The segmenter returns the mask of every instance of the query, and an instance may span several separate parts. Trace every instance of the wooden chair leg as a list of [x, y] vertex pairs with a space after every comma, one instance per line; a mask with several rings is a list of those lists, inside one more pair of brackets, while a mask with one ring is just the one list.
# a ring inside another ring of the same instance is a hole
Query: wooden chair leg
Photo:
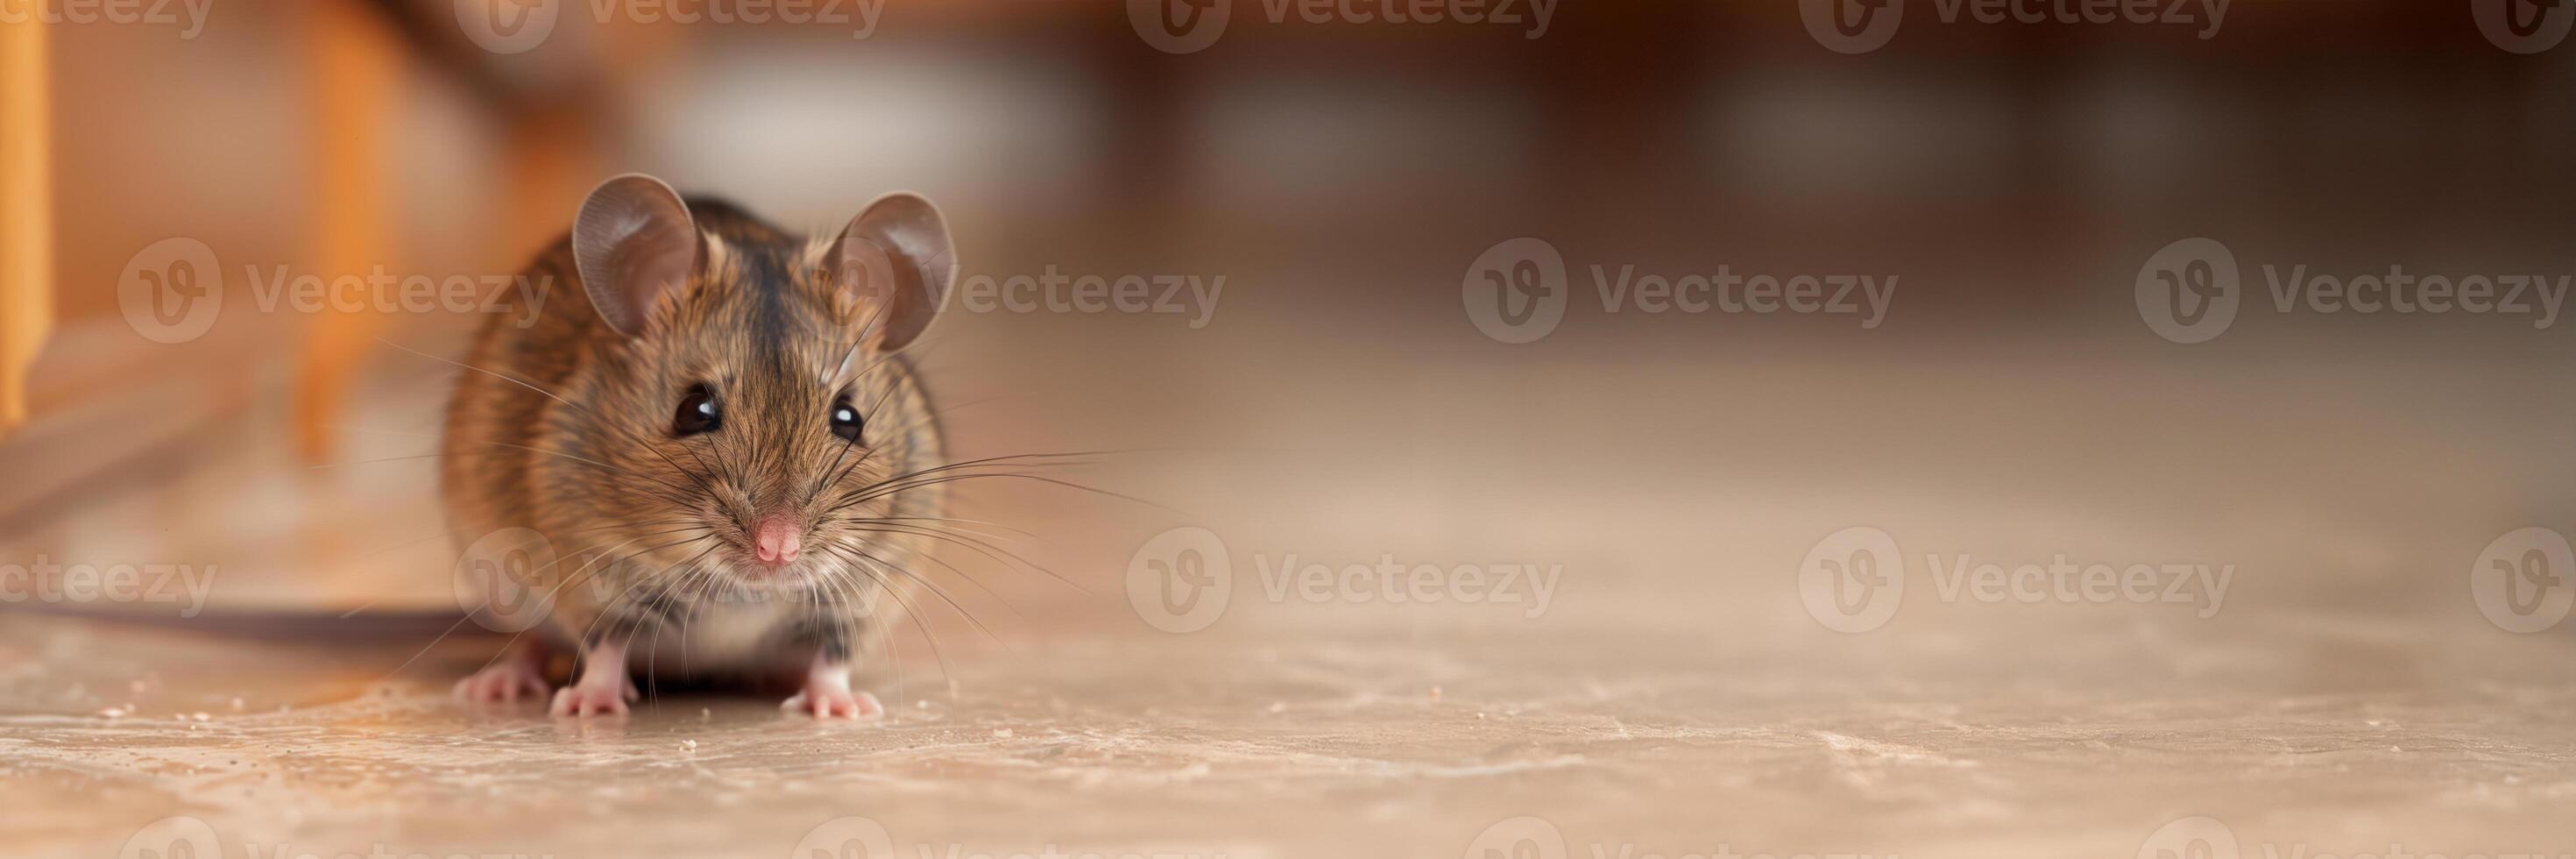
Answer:
[[502, 216], [487, 254], [503, 272], [514, 272], [541, 251], [544, 243], [561, 236], [589, 187], [601, 177], [592, 118], [572, 106], [541, 104], [508, 112], [500, 182], [490, 196], [502, 201]]
[[[311, 210], [312, 254], [320, 276], [367, 276], [376, 265], [391, 268], [388, 217], [390, 166], [388, 107], [398, 101], [401, 69], [400, 43], [374, 10], [352, 0], [323, 0], [310, 5], [314, 15], [308, 71], [313, 93], [314, 197]], [[351, 385], [386, 321], [380, 308], [329, 310], [309, 321], [302, 351], [295, 408], [300, 452], [311, 463], [330, 458], [336, 439], [331, 427], [342, 411]]]
[[35, 16], [14, 16], [15, 21], [0, 20], [0, 190], [0, 258], [0, 438], [28, 420], [28, 374], [52, 324], [53, 255], [48, 44], [44, 24]]

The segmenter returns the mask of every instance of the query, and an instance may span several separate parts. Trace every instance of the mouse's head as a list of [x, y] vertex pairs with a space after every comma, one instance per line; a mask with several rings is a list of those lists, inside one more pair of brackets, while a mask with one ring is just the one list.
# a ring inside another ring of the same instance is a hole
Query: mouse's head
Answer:
[[839, 234], [798, 241], [722, 203], [689, 204], [658, 179], [628, 174], [594, 190], [580, 211], [570, 240], [584, 293], [604, 326], [592, 326], [588, 360], [567, 388], [572, 407], [556, 410], [544, 438], [563, 452], [601, 465], [555, 469], [566, 485], [538, 488], [578, 513], [584, 546], [637, 568], [705, 577], [697, 587], [811, 588], [852, 578], [824, 573], [870, 564], [870, 536], [883, 535], [911, 435], [927, 420], [910, 375], [890, 356], [922, 335], [944, 301], [957, 267], [940, 212], [920, 196], [894, 193], [869, 204]]

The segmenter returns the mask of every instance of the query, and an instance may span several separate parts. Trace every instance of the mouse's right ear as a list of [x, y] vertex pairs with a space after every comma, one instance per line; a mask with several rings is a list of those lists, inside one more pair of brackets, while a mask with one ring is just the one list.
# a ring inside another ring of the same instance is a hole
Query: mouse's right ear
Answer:
[[909, 192], [895, 192], [876, 199], [848, 224], [830, 253], [835, 281], [844, 292], [841, 298], [875, 308], [870, 315], [878, 349], [887, 352], [899, 350], [919, 337], [946, 303], [959, 271], [951, 235], [941, 212], [925, 198]]
[[591, 192], [578, 213], [570, 239], [576, 264], [590, 302], [610, 327], [631, 338], [646, 332], [655, 304], [684, 288], [698, 263], [700, 238], [683, 200], [668, 184], [644, 174], [626, 174], [609, 179]]

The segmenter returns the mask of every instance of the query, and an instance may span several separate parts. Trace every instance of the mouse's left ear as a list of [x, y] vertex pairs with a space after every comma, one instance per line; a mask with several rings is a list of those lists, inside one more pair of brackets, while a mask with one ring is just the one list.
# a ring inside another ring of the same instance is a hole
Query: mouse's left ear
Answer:
[[946, 301], [959, 271], [950, 234], [942, 215], [928, 199], [908, 192], [897, 192], [874, 201], [844, 229], [827, 258], [837, 298], [860, 310], [862, 318], [854, 321], [872, 327], [878, 350], [892, 352], [914, 341], [926, 330]]
[[608, 180], [591, 192], [577, 215], [570, 242], [585, 292], [598, 313], [612, 328], [632, 339], [645, 333], [657, 304], [685, 287], [699, 260], [699, 235], [682, 197], [663, 181], [644, 174], [625, 174]]

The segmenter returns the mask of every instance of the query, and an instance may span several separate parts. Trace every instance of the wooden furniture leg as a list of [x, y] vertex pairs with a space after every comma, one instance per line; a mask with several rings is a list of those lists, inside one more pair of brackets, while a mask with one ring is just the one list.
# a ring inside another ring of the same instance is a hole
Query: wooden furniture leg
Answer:
[[[309, 218], [317, 273], [327, 279], [368, 275], [379, 265], [391, 270], [388, 212], [391, 153], [387, 110], [400, 96], [401, 47], [390, 27], [375, 10], [352, 0], [322, 0], [309, 5], [314, 17], [308, 72], [313, 94], [314, 196]], [[327, 462], [336, 441], [331, 427], [343, 410], [350, 387], [385, 323], [383, 308], [365, 308], [354, 311], [326, 310], [309, 321], [302, 350], [295, 408], [299, 450], [309, 462]]]
[[28, 420], [28, 374], [52, 324], [53, 254], [48, 44], [43, 22], [30, 14], [15, 21], [0, 21], [0, 438]]

